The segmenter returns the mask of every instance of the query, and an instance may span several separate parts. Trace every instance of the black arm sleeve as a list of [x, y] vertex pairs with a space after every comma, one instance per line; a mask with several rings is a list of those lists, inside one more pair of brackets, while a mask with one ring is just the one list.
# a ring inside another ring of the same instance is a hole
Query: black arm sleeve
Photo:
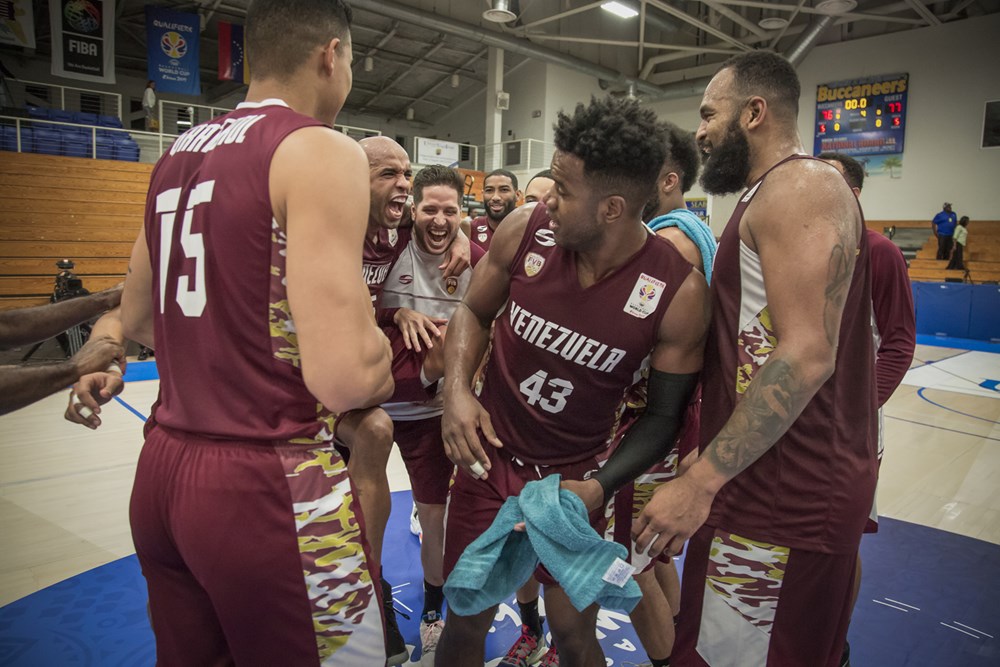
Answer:
[[678, 435], [688, 403], [698, 383], [699, 374], [671, 374], [652, 369], [649, 374], [646, 410], [627, 432], [617, 449], [602, 468], [591, 477], [600, 483], [604, 491], [605, 501], [620, 488], [635, 479], [668, 454]]

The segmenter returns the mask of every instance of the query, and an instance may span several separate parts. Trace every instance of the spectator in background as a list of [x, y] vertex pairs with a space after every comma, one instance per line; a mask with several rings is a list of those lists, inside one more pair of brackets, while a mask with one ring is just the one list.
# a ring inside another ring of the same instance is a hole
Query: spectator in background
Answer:
[[953, 241], [953, 235], [957, 222], [957, 216], [952, 210], [952, 204], [948, 202], [944, 202], [942, 211], [936, 214], [932, 221], [932, 230], [938, 241], [938, 248], [936, 259], [941, 260], [945, 260], [950, 259]]
[[142, 99], [142, 105], [145, 116], [145, 129], [148, 131], [159, 130], [159, 126], [155, 112], [156, 103], [155, 84], [154, 80], [148, 80]]
[[967, 227], [969, 220], [968, 216], [962, 216], [953, 234], [954, 247], [952, 253], [947, 269], [967, 270], [964, 264], [964, 251], [967, 240]]
[[[124, 349], [117, 340], [94, 332], [84, 346], [68, 360], [56, 363], [25, 366], [0, 366], [0, 415], [22, 408], [76, 382], [81, 376], [114, 367], [120, 376], [121, 372], [120, 362], [124, 361]], [[105, 311], [118, 307], [123, 289], [120, 285], [111, 289], [81, 297], [37, 307], [0, 312], [0, 350], [47, 340], [74, 326], [87, 321]]]

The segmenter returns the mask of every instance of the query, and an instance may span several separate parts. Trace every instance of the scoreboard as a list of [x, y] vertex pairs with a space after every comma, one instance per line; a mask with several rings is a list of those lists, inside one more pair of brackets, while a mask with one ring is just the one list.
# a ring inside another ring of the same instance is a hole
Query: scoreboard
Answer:
[[814, 150], [814, 154], [831, 151], [854, 156], [902, 153], [904, 148], [905, 124], [907, 104], [908, 74], [891, 74], [824, 84], [817, 86]]

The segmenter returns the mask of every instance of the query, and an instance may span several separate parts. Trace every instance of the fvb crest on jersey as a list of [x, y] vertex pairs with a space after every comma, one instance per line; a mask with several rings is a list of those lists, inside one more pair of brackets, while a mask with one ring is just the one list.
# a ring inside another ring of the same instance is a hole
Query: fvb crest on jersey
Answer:
[[531, 252], [525, 257], [524, 264], [524, 268], [525, 274], [529, 277], [533, 277], [539, 273], [544, 265], [545, 259], [537, 253]]
[[624, 308], [625, 312], [637, 318], [644, 319], [654, 312], [661, 296], [666, 288], [666, 283], [644, 273], [641, 273]]

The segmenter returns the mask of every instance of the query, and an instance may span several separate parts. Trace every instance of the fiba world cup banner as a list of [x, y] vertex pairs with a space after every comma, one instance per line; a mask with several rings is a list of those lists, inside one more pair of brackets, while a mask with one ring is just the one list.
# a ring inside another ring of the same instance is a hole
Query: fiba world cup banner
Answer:
[[196, 14], [175, 12], [158, 7], [146, 6], [147, 47], [148, 51], [148, 78], [156, 83], [156, 92], [170, 92], [196, 96], [200, 94], [199, 44], [200, 32], [200, 17]]
[[56, 76], [110, 84], [115, 84], [114, 49], [115, 0], [50, 0], [49, 6], [52, 41], [52, 58], [51, 73]]

